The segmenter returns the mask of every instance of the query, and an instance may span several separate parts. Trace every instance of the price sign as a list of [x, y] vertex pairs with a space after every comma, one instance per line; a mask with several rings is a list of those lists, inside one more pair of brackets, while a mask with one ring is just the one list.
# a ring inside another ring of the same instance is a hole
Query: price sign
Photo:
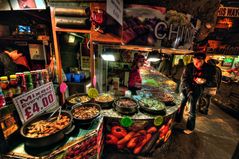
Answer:
[[32, 118], [41, 112], [57, 104], [56, 98], [53, 85], [50, 81], [49, 83], [45, 84], [30, 91], [14, 98], [13, 101], [20, 117], [20, 118], [23, 124], [24, 123]]

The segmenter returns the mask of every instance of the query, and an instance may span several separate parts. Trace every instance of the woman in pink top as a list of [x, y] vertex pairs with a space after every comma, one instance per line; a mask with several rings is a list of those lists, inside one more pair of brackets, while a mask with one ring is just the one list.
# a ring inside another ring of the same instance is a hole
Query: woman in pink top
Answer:
[[136, 94], [136, 90], [140, 90], [142, 86], [142, 78], [140, 74], [140, 67], [142, 67], [144, 65], [145, 59], [143, 55], [138, 55], [137, 53], [134, 57], [134, 59], [133, 63], [129, 77], [128, 88], [132, 93], [134, 95]]

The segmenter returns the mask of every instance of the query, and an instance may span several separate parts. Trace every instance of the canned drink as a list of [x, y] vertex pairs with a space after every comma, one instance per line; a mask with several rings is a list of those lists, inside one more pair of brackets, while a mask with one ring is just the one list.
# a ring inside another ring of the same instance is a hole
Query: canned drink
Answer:
[[38, 87], [39, 85], [39, 79], [37, 71], [31, 71], [31, 74], [34, 88]]
[[30, 72], [24, 72], [26, 82], [27, 90], [32, 90], [33, 88], [32, 77]]
[[27, 90], [26, 82], [24, 73], [16, 73], [18, 84], [21, 88], [21, 92], [26, 92]]
[[37, 73], [39, 80], [39, 84], [40, 86], [44, 84], [43, 76], [42, 75], [42, 71], [40, 70], [38, 70]]
[[49, 81], [49, 75], [47, 69], [43, 69], [42, 71], [42, 75], [43, 77], [44, 83], [48, 83]]

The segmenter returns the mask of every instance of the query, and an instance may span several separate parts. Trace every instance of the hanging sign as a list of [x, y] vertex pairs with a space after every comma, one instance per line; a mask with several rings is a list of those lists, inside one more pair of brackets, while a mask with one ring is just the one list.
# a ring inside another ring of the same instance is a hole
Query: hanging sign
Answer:
[[48, 82], [50, 83], [45, 84], [30, 91], [14, 98], [13, 97], [13, 101], [17, 110], [19, 115], [22, 122], [23, 123], [31, 119], [38, 114], [51, 107], [57, 104], [57, 102], [54, 89], [52, 82]]
[[212, 40], [208, 40], [208, 44], [206, 45], [208, 45], [207, 49], [207, 53], [212, 54], [227, 55], [238, 55], [239, 53], [239, 47], [237, 46], [233, 46], [229, 44], [222, 44], [222, 42], [220, 41]]
[[107, 4], [106, 8], [106, 12], [111, 16], [121, 25], [123, 25], [123, 0], [107, 0], [106, 4]]
[[239, 8], [231, 7], [220, 7], [218, 11], [218, 12], [217, 16], [222, 17], [239, 17]]
[[124, 9], [123, 36], [122, 41], [124, 44], [135, 45], [151, 46], [159, 48], [163, 47], [165, 48], [188, 49], [192, 47], [193, 38], [196, 33], [196, 31], [200, 28], [198, 20], [193, 18], [191, 15], [178, 12], [174, 10], [167, 10], [163, 7], [152, 6], [142, 5], [129, 5]]

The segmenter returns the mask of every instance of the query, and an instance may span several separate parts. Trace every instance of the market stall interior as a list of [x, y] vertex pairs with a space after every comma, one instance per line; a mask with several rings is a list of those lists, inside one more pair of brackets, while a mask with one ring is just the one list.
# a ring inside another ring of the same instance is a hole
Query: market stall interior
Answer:
[[[164, 145], [171, 143], [171, 138], [174, 132], [175, 116], [178, 111], [181, 100], [179, 89], [180, 80], [184, 67], [191, 62], [194, 52], [204, 52], [207, 56], [207, 61], [214, 61], [222, 71], [222, 83], [218, 82], [219, 86], [214, 93], [213, 97], [205, 93], [199, 100], [199, 106], [208, 108], [211, 100], [217, 103], [222, 103], [232, 110], [238, 111], [238, 75], [239, 62], [237, 45], [238, 41], [228, 36], [219, 37], [209, 33], [215, 30], [220, 36], [229, 33], [235, 33], [239, 23], [236, 14], [224, 15], [223, 11], [232, 9], [221, 6], [217, 17], [216, 13], [220, 4], [218, 0], [178, 1], [135, 1], [101, 1], [57, 1], [53, 0], [45, 1], [31, 1], [12, 0], [10, 1], [0, 1], [0, 49], [4, 53], [0, 53], [0, 158], [66, 158], [102, 158], [103, 150], [113, 152], [122, 152], [127, 155], [140, 156], [151, 156], [156, 149], [163, 149]], [[17, 71], [21, 64], [26, 67], [27, 71]], [[225, 43], [229, 39], [234, 46]], [[239, 10], [232, 7], [233, 13]], [[227, 20], [228, 16], [233, 18]]]

